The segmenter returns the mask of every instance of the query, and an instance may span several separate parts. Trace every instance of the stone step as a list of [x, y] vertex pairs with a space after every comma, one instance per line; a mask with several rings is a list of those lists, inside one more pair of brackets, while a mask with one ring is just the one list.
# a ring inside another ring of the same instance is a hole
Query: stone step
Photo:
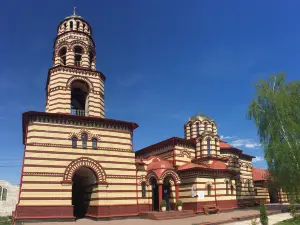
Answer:
[[154, 220], [162, 220], [175, 219], [186, 218], [196, 216], [196, 214], [191, 210], [184, 210], [182, 211], [176, 211], [158, 212], [144, 212], [140, 213], [140, 217]]

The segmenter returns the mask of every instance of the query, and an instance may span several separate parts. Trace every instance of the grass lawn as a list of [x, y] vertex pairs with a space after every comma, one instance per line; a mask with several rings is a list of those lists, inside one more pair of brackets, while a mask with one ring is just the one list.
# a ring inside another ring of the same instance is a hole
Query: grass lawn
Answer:
[[281, 222], [275, 225], [300, 225], [300, 219], [292, 220], [294, 219], [288, 219], [290, 220], [286, 220]]

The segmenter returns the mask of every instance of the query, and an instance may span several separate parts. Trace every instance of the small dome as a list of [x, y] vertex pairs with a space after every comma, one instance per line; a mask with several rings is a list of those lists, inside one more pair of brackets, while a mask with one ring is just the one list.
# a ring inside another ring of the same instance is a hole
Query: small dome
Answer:
[[200, 121], [204, 120], [208, 120], [213, 121], [213, 119], [205, 115], [201, 114], [198, 114], [193, 116], [191, 117], [190, 117], [188, 121], [193, 121], [200, 120]]

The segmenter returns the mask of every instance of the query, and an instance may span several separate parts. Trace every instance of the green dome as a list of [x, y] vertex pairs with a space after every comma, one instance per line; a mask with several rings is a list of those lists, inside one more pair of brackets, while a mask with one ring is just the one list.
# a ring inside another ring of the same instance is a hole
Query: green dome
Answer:
[[188, 121], [193, 121], [200, 120], [200, 121], [204, 120], [208, 120], [213, 121], [213, 119], [205, 115], [201, 114], [198, 114], [193, 116], [191, 117], [190, 117]]

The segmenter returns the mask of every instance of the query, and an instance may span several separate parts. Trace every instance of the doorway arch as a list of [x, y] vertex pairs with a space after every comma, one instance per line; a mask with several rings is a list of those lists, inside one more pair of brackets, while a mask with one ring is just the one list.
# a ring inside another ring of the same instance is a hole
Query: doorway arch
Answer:
[[82, 166], [75, 171], [72, 178], [72, 196], [73, 214], [76, 219], [85, 217], [86, 213], [88, 212], [88, 208], [90, 204], [91, 198], [91, 194], [92, 196], [94, 186], [97, 182], [97, 178], [95, 174], [90, 168]]
[[269, 191], [270, 203], [277, 203], [281, 202], [279, 200], [279, 193], [278, 189], [274, 188], [269, 188]]
[[152, 211], [159, 211], [159, 190], [158, 183], [156, 178], [152, 177], [150, 181], [152, 193]]

